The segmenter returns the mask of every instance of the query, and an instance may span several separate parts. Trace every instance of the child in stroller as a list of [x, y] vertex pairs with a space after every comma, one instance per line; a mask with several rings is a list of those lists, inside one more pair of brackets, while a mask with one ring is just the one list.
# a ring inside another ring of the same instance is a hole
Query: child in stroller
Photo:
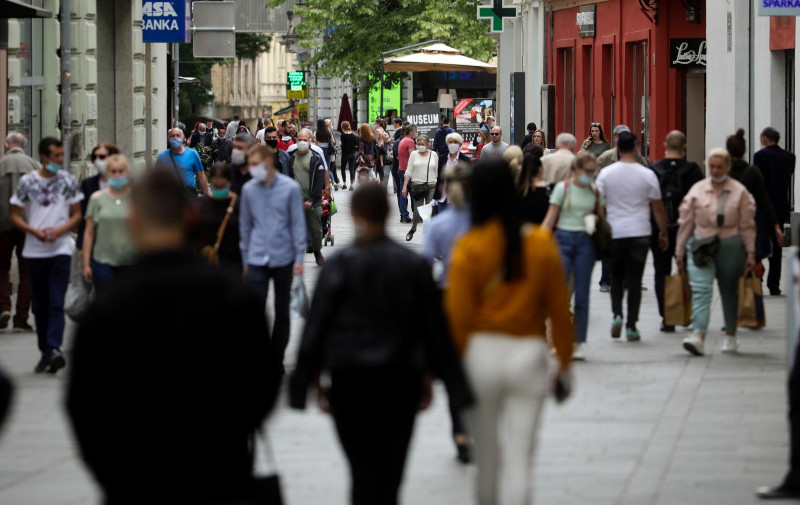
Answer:
[[321, 218], [323, 238], [323, 246], [334, 246], [334, 236], [331, 232], [331, 218], [337, 211], [337, 207], [330, 192], [324, 191], [322, 197], [322, 214]]

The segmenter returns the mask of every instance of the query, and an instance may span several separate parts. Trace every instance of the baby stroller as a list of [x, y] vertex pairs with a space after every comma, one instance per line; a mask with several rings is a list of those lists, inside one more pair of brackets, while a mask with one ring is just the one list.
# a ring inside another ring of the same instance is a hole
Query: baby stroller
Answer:
[[322, 225], [323, 243], [324, 246], [334, 246], [334, 236], [331, 232], [331, 218], [337, 211], [337, 207], [332, 195], [326, 193], [325, 192], [322, 197], [322, 212], [321, 221]]

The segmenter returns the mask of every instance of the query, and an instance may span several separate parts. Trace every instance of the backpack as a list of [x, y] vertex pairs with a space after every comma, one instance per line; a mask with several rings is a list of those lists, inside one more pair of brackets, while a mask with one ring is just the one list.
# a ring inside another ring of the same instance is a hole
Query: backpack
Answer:
[[[667, 217], [668, 225], [672, 226], [677, 224], [679, 215], [679, 207], [689, 188], [684, 187], [683, 179], [685, 174], [696, 167], [695, 163], [682, 160], [664, 159], [650, 165], [658, 178], [660, 186], [662, 198], [665, 208]], [[669, 166], [672, 162], [682, 162], [682, 164], [672, 171]]]

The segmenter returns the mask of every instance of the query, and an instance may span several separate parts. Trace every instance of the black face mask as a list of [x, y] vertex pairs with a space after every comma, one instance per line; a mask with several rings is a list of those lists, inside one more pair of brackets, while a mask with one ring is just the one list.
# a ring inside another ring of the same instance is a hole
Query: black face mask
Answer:
[[276, 139], [267, 139], [269, 140], [265, 140], [266, 145], [267, 145], [273, 148], [276, 148], [278, 144], [278, 140]]

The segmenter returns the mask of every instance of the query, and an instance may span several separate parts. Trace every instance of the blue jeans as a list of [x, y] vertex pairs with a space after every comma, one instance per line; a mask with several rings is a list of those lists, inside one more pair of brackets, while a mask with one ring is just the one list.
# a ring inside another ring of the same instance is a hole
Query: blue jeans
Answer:
[[574, 292], [575, 302], [574, 306], [575, 336], [576, 342], [585, 343], [588, 325], [591, 276], [596, 259], [594, 247], [590, 235], [581, 231], [568, 231], [557, 229], [555, 235], [560, 251], [566, 280], [568, 283], [571, 276], [574, 280]]
[[99, 289], [107, 284], [115, 277], [124, 271], [127, 267], [122, 266], [118, 267], [96, 262], [93, 258], [90, 262], [91, 272], [92, 270], [93, 283], [96, 289]]
[[54, 257], [44, 258], [26, 258], [32, 290], [34, 314], [35, 318], [38, 346], [44, 356], [61, 349], [65, 324], [64, 311], [65, 296], [70, 278], [71, 257], [67, 255], [59, 255]]
[[402, 194], [403, 182], [404, 184], [405, 171], [398, 170], [395, 179], [395, 183], [398, 189], [397, 194], [398, 204], [401, 218], [405, 219], [409, 219], [408, 208], [408, 199], [403, 197]]

